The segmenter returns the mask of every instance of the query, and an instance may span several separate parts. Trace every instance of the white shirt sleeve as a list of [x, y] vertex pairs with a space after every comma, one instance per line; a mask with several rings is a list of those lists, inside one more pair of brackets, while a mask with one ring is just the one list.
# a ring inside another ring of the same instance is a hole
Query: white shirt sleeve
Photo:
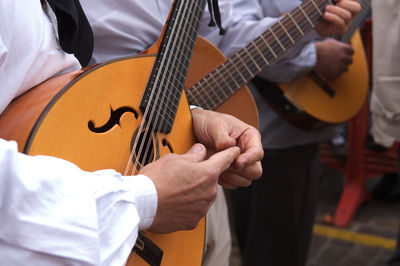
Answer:
[[74, 265], [123, 265], [135, 243], [139, 229], [147, 229], [151, 224], [157, 209], [157, 196], [155, 187], [150, 179], [142, 175], [127, 177], [122, 176], [113, 170], [104, 170], [93, 173], [83, 171], [73, 164], [61, 159], [45, 156], [29, 156], [18, 152], [16, 143], [0, 140], [0, 265], [21, 265], [28, 261], [32, 265], [53, 265], [57, 264]]
[[39, 0], [26, 0], [22, 1], [6, 0], [1, 0], [0, 3], [0, 107], [0, 114], [12, 100], [12, 99], [22, 94], [31, 88], [57, 74], [81, 68], [80, 64], [73, 54], [68, 54], [63, 51], [57, 41], [54, 32], [54, 27], [43, 10]]

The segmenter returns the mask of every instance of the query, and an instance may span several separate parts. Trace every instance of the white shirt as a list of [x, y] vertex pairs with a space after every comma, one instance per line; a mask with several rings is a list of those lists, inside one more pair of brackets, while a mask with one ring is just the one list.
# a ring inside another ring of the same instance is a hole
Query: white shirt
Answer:
[[[67, 161], [46, 156], [29, 156], [19, 153], [15, 142], [0, 139], [0, 265], [75, 265], [123, 265], [136, 240], [138, 230], [148, 228], [152, 222], [157, 208], [157, 195], [154, 185], [150, 179], [142, 175], [131, 177], [124, 177], [112, 170], [104, 170], [93, 173], [85, 172]], [[60, 48], [54, 34], [54, 28], [43, 11], [39, 0], [0, 0], [0, 113], [5, 109], [12, 99], [59, 72], [81, 68], [74, 55], [65, 54]]]
[[62, 51], [54, 36], [54, 30], [48, 19], [44, 14], [39, 0], [14, 1], [6, 0], [0, 2], [0, 65], [0, 84], [1, 88], [0, 107], [0, 114], [12, 99], [52, 76], [64, 70], [80, 69], [79, 61], [72, 55], [67, 54]]
[[[156, 42], [162, 30], [172, 4], [173, 0], [122, 0], [104, 1], [80, 0], [94, 32], [95, 45], [91, 63], [96, 63], [108, 61], [116, 58], [134, 55], [148, 48]], [[207, 6], [206, 7], [199, 30], [199, 34], [209, 40], [226, 54], [230, 55], [246, 45], [273, 24], [281, 18], [279, 17], [263, 17], [256, 21], [245, 20], [241, 21], [239, 15], [234, 13], [232, 4], [235, 1], [227, 0], [218, 0], [222, 19], [222, 26], [227, 30], [225, 35], [221, 36], [217, 27], [209, 27], [208, 23], [210, 19]], [[292, 53], [297, 53], [301, 50], [301, 46], [293, 49]]]

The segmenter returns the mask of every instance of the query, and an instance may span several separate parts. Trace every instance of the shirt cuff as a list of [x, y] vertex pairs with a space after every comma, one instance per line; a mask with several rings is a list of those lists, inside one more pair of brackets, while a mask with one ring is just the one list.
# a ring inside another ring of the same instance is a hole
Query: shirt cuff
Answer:
[[190, 110], [197, 108], [200, 109], [204, 109], [200, 107], [195, 105], [190, 105], [189, 108], [190, 106]]
[[157, 205], [158, 201], [157, 192], [154, 184], [151, 179], [144, 175], [140, 174], [133, 176], [123, 176], [122, 179], [125, 184], [129, 187], [135, 197], [137, 204], [137, 209], [140, 219], [139, 225], [139, 229], [145, 229], [149, 228], [152, 224], [157, 210]]

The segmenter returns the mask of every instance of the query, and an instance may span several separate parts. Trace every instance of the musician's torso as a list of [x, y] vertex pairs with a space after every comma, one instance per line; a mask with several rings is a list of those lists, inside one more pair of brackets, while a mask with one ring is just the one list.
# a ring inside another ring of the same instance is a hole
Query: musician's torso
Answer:
[[63, 70], [67, 71], [80, 68], [79, 62], [73, 55], [65, 54], [61, 49], [52, 33], [53, 27], [49, 19], [42, 11], [41, 1], [33, 0], [20, 1], [8, 0], [0, 1], [0, 9], [8, 10], [6, 16], [0, 17], [0, 25], [8, 25], [0, 28], [0, 114], [13, 98], [28, 90], [34, 86]]

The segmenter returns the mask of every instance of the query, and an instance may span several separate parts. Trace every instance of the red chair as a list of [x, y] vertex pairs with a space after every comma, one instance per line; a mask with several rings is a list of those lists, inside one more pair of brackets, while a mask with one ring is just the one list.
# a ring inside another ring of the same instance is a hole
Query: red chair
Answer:
[[[397, 172], [397, 143], [387, 151], [383, 152], [373, 151], [366, 148], [366, 143], [368, 131], [368, 121], [369, 107], [367, 101], [359, 112], [348, 124], [347, 153], [346, 158], [340, 158], [334, 155], [330, 150], [328, 144], [323, 145], [321, 161], [336, 170], [343, 175], [345, 180], [343, 190], [333, 218], [333, 223], [335, 226], [344, 227], [350, 223], [361, 204], [371, 198], [365, 186], [365, 181], [369, 178], [378, 176], [386, 173]], [[372, 24], [371, 20], [367, 20], [361, 31], [363, 39], [370, 72], [371, 74], [372, 56]]]

